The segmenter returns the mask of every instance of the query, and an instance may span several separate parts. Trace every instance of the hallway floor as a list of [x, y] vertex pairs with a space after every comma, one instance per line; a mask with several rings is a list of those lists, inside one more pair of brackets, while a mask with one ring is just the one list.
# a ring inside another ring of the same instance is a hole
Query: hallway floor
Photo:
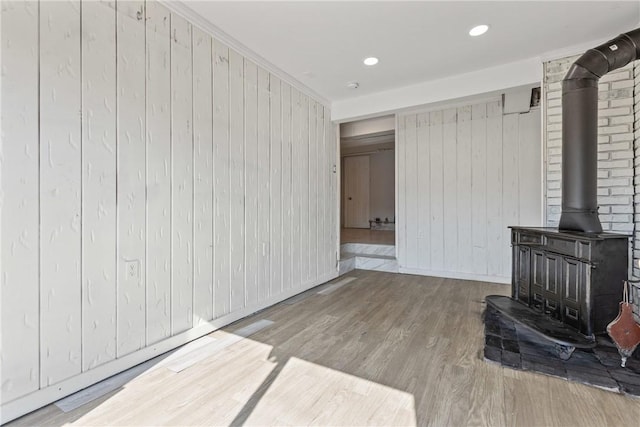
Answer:
[[395, 231], [352, 228], [341, 228], [341, 237], [340, 244], [349, 243], [365, 243], [374, 244], [395, 245]]

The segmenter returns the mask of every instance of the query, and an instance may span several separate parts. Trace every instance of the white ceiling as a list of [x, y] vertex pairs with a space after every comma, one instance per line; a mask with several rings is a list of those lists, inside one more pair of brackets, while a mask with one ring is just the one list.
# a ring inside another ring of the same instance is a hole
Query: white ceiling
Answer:
[[[220, 29], [330, 101], [337, 101], [473, 71], [532, 57], [591, 41], [601, 41], [634, 28], [640, 23], [640, 1], [603, 1], [595, 2], [573, 1], [506, 1], [498, 2], [476, 1], [339, 1], [188, 1], [187, 6]], [[472, 38], [467, 35], [469, 28], [480, 23], [490, 24], [491, 29], [484, 36]], [[365, 67], [361, 60], [368, 56], [377, 56], [381, 61], [376, 67]], [[356, 90], [345, 88], [349, 81], [357, 81], [361, 86]]]

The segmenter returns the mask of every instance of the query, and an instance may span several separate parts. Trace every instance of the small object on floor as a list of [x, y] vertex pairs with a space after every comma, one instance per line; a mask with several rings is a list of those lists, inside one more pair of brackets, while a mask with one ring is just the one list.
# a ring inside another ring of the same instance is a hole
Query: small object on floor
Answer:
[[317, 294], [322, 295], [327, 295], [333, 292], [343, 286], [357, 279], [356, 277], [346, 277], [336, 282], [317, 292]]
[[555, 346], [554, 346], [559, 358], [565, 361], [569, 359], [575, 350], [576, 347], [572, 346], [568, 346], [556, 343]]
[[615, 344], [621, 357], [621, 366], [626, 367], [627, 360], [633, 353], [640, 342], [640, 326], [635, 321], [628, 294], [629, 283], [625, 280], [623, 291], [623, 301], [619, 303], [620, 308], [618, 316], [607, 326], [607, 332]]

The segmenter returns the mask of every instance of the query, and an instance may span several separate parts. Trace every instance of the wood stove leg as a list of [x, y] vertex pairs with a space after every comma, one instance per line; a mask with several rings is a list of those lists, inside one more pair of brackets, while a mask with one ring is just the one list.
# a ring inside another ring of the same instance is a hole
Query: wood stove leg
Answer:
[[618, 348], [619, 355], [621, 356], [621, 367], [625, 368], [626, 366], [627, 359], [631, 357], [636, 347], [635, 345], [633, 348], [629, 349], [622, 349]]
[[571, 346], [567, 346], [559, 344], [555, 344], [555, 349], [558, 356], [563, 360], [568, 360], [572, 355], [575, 349], [575, 347]]

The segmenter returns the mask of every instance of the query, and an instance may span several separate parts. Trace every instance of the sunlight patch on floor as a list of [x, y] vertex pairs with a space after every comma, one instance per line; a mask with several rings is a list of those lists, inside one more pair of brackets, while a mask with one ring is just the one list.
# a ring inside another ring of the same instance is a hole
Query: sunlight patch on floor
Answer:
[[[185, 425], [202, 424], [229, 425], [245, 407], [247, 401], [265, 381], [277, 364], [267, 359], [273, 347], [248, 339], [244, 339], [199, 362], [192, 367], [176, 374], [168, 369], [160, 369], [134, 379], [117, 392], [94, 408], [75, 419], [72, 425]], [[218, 339], [232, 335], [219, 330], [223, 333], [216, 333]], [[155, 392], [149, 393], [150, 387]]]
[[342, 372], [296, 358], [289, 358], [278, 376], [258, 403], [246, 421], [246, 425], [322, 425], [343, 426], [364, 425], [399, 426], [416, 426], [414, 395]]

